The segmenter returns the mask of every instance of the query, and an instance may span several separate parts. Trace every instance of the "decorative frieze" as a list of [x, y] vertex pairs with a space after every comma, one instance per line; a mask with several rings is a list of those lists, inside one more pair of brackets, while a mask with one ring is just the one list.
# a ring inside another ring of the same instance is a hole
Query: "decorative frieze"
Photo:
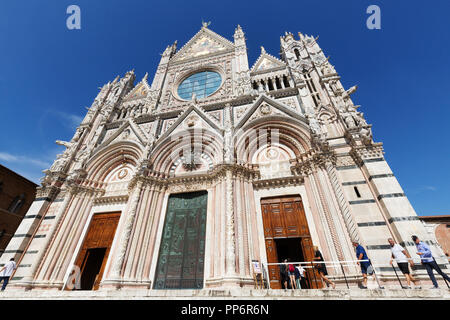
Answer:
[[302, 185], [304, 182], [304, 177], [302, 176], [297, 175], [295, 176], [286, 177], [270, 179], [258, 180], [253, 181], [253, 185], [255, 190], [264, 189], [269, 189], [283, 187]]
[[377, 143], [370, 146], [353, 146], [351, 151], [349, 152], [351, 156], [358, 165], [360, 166], [364, 165], [364, 162], [368, 160], [376, 158], [379, 159], [379, 158], [383, 159], [384, 157], [384, 153], [382, 143]]
[[317, 170], [317, 168], [325, 168], [328, 162], [336, 166], [337, 159], [336, 155], [333, 151], [325, 150], [316, 150], [312, 149], [300, 155], [291, 161], [291, 169], [294, 173], [302, 175], [307, 175]]
[[126, 203], [128, 200], [129, 196], [127, 195], [123, 195], [121, 196], [111, 196], [95, 198], [94, 201], [94, 205], [106, 204], [119, 203]]
[[344, 155], [346, 156], [339, 156], [337, 157], [336, 166], [339, 167], [343, 167], [352, 166], [356, 164], [353, 158], [349, 155]]

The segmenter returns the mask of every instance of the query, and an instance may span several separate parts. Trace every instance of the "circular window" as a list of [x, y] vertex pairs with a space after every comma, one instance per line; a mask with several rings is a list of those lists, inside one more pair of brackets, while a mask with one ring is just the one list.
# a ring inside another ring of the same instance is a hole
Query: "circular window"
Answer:
[[196, 73], [184, 79], [178, 87], [178, 93], [179, 97], [185, 100], [191, 100], [194, 92], [197, 98], [204, 98], [209, 96], [212, 94], [220, 87], [222, 79], [219, 73], [211, 71], [205, 71]]

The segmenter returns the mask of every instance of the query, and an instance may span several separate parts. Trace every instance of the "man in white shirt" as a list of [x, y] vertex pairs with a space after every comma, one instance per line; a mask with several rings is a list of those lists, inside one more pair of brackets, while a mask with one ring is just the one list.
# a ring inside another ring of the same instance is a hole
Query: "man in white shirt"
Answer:
[[408, 263], [413, 267], [414, 263], [407, 251], [403, 247], [396, 243], [394, 241], [391, 237], [388, 239], [391, 249], [391, 257], [390, 264], [392, 265], [394, 259], [397, 263], [399, 268], [405, 276], [407, 281], [408, 288], [411, 289], [411, 280], [416, 287], [419, 283], [419, 280], [416, 280], [410, 273]]
[[0, 269], [0, 284], [2, 280], [3, 281], [3, 285], [1, 289], [1, 291], [4, 291], [14, 270], [16, 269], [16, 263], [14, 262], [14, 258], [11, 258], [9, 262], [6, 263], [4, 267]]
[[296, 268], [298, 275], [298, 279], [296, 276], [296, 280], [297, 288], [299, 289], [303, 288], [301, 286], [301, 282], [302, 278], [304, 278], [305, 269], [299, 264], [294, 268]]

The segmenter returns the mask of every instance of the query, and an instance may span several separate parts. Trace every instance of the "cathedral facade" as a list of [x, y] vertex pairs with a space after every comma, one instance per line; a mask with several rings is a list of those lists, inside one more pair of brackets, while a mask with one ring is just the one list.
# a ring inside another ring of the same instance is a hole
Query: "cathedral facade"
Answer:
[[[291, 261], [313, 261], [313, 246], [319, 247], [326, 261], [354, 261], [353, 239], [365, 247], [381, 281], [387, 282], [395, 280], [391, 268], [384, 267], [391, 257], [387, 238], [392, 238], [406, 247], [412, 257], [416, 257], [410, 234], [416, 234], [431, 245], [435, 257], [442, 257], [441, 250], [429, 236], [384, 158], [383, 145], [373, 141], [371, 127], [350, 97], [357, 88], [344, 89], [339, 75], [313, 37], [288, 33], [281, 37], [280, 59], [268, 53], [262, 48], [258, 60], [250, 68], [244, 34], [240, 26], [235, 29], [233, 42], [211, 31], [205, 23], [200, 31], [178, 50], [176, 42], [165, 49], [151, 85], [147, 74], [137, 82], [133, 70], [103, 86], [71, 140], [56, 142], [66, 147], [45, 174], [35, 200], [1, 259], [3, 264], [13, 256], [19, 264], [9, 287], [27, 289], [71, 289], [75, 279], [79, 289], [191, 289], [253, 286], [253, 262], [259, 263], [270, 288], [281, 288], [278, 262], [288, 257]], [[360, 269], [349, 264], [343, 268], [329, 268], [329, 275], [339, 286], [346, 281], [359, 281]], [[321, 284], [315, 281], [310, 288], [320, 288]]]

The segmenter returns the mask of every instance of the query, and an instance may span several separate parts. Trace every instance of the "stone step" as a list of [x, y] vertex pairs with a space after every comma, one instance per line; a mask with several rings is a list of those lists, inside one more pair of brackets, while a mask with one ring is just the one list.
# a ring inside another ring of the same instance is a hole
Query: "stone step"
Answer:
[[314, 300], [376, 300], [399, 299], [415, 299], [446, 300], [450, 299], [450, 290], [442, 288], [438, 289], [360, 289], [356, 288], [348, 289], [309, 289], [297, 290], [245, 289], [237, 288], [216, 290], [212, 289], [192, 290], [110, 290], [86, 291], [32, 290], [28, 291], [8, 289], [0, 293], [0, 299], [23, 300], [153, 300], [160, 299], [193, 300], [221, 299], [250, 300], [254, 299], [271, 300], [285, 299]]

